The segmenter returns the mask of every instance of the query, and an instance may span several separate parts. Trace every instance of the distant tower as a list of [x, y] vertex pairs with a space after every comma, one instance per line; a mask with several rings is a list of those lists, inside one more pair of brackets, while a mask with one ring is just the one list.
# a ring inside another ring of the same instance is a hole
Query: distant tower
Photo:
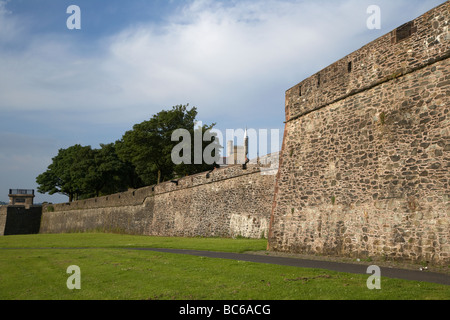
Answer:
[[247, 129], [246, 127], [244, 134], [244, 138], [243, 145], [239, 146], [234, 146], [234, 141], [232, 140], [227, 141], [227, 159], [226, 164], [229, 165], [241, 164], [245, 164], [248, 162], [249, 142]]
[[244, 138], [244, 157], [243, 155], [244, 160], [243, 165], [243, 169], [245, 169], [247, 168], [247, 164], [249, 161], [249, 140], [248, 135], [247, 128], [245, 129]]
[[24, 206], [29, 208], [29, 207], [33, 205], [33, 200], [35, 196], [34, 194], [34, 190], [20, 189], [9, 189], [9, 205]]
[[248, 158], [249, 146], [249, 142], [247, 128], [245, 129], [244, 138], [244, 161], [247, 162]]

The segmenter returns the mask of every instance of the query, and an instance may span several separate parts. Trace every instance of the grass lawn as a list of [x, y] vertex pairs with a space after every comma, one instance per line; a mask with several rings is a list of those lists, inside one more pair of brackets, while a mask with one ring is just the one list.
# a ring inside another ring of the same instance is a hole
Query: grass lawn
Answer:
[[[102, 300], [248, 300], [355, 300], [370, 299], [393, 300], [397, 299], [408, 300], [448, 300], [450, 296], [450, 286], [420, 282], [382, 278], [380, 290], [369, 290], [365, 284], [369, 275], [356, 275], [316, 269], [307, 269], [201, 257], [125, 249], [136, 247], [175, 248], [235, 252], [266, 250], [266, 240], [190, 238], [168, 238], [107, 234], [88, 234], [37, 235], [0, 237], [0, 300]], [[81, 290], [69, 290], [65, 284], [69, 276], [66, 271], [70, 265], [78, 265], [81, 271]]]

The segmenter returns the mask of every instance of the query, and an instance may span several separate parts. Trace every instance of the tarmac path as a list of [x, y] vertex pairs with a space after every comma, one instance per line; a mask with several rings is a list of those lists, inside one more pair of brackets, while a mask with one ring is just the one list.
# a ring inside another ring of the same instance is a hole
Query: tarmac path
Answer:
[[[192, 250], [172, 249], [141, 248], [134, 248], [134, 250], [145, 250], [157, 252], [192, 255], [213, 258], [228, 259], [251, 262], [271, 264], [304, 268], [309, 268], [324, 269], [334, 271], [359, 274], [368, 274], [367, 269], [370, 264], [355, 264], [339, 262], [316, 260], [312, 260], [296, 258], [274, 256], [255, 254], [245, 254], [218, 252]], [[447, 285], [450, 285], [450, 276], [442, 273], [414, 270], [386, 267], [380, 266], [381, 276], [382, 277], [429, 282]]]
[[[323, 269], [340, 272], [359, 274], [368, 274], [367, 269], [371, 264], [359, 264], [311, 259], [306, 259], [294, 257], [285, 257], [261, 254], [241, 253], [219, 252], [183, 249], [151, 248], [138, 248], [128, 247], [126, 248], [109, 248], [107, 249], [135, 250], [159, 252], [164, 253], [181, 254], [221, 259], [227, 259], [259, 263], [272, 264], [305, 268]], [[381, 271], [381, 277], [394, 278], [408, 280], [428, 282], [447, 285], [450, 285], [450, 275], [444, 273], [396, 268], [383, 266], [379, 266]], [[103, 248], [93, 248], [89, 247], [83, 248], [77, 247], [73, 247], [58, 248], [54, 247], [52, 248], [0, 248], [0, 250], [15, 250], [19, 249], [28, 250], [38, 249], [40, 250], [55, 249], [64, 250], [90, 249], [94, 250]], [[376, 265], [376, 262], [372, 264]]]

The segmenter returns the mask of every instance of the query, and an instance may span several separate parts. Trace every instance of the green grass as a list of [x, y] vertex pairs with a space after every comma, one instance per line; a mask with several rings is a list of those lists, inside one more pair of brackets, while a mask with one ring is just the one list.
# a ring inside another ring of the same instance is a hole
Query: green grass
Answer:
[[[420, 299], [447, 300], [450, 296], [449, 286], [421, 282], [382, 278], [380, 290], [370, 290], [365, 286], [368, 276], [342, 273], [316, 269], [307, 269], [201, 257], [125, 249], [132, 247], [183, 248], [188, 249], [239, 252], [250, 250], [265, 250], [265, 240], [188, 238], [165, 238], [104, 234], [66, 234], [62, 235], [45, 235], [0, 237], [0, 249], [0, 260], [0, 300], [32, 300], [36, 299], [51, 300], [91, 300], [95, 299], [120, 300], [303, 300], [347, 300], [374, 299], [391, 300], [398, 299], [407, 300]], [[81, 290], [69, 290], [65, 284], [70, 275], [65, 272], [69, 265], [78, 265], [81, 270]], [[62, 248], [84, 248], [80, 249], [66, 249]]]
[[267, 246], [267, 241], [263, 239], [257, 240], [251, 240], [243, 238], [234, 239], [212, 238], [187, 238], [138, 236], [118, 234], [94, 233], [75, 233], [71, 234], [50, 234], [34, 235], [12, 236], [0, 237], [0, 248], [125, 248], [129, 247], [140, 248], [163, 248], [180, 249], [207, 250], [223, 252], [234, 252], [241, 253], [247, 251], [254, 251], [265, 250]]

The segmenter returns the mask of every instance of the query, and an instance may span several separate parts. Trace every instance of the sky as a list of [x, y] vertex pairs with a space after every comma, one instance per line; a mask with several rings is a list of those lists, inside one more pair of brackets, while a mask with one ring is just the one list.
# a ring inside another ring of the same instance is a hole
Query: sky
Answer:
[[[78, 144], [98, 148], [100, 144], [115, 142], [136, 124], [149, 119], [157, 113], [180, 104], [198, 108], [197, 119], [205, 124], [216, 123], [216, 128], [225, 134], [227, 129], [262, 129], [279, 133], [280, 142], [283, 136], [285, 91], [315, 73], [390, 31], [441, 4], [445, 0], [248, 0], [232, 1], [194, 0], [183, 1], [173, 0], [107, 0], [0, 0], [0, 201], [7, 201], [9, 188], [37, 189], [36, 177], [45, 171], [59, 149]], [[373, 14], [367, 10], [373, 4], [380, 8], [380, 29], [368, 28], [367, 22]], [[66, 202], [68, 198], [62, 195], [42, 195], [37, 193], [35, 202]], [[80, 10], [79, 20], [74, 20], [74, 12], [66, 9], [75, 4]], [[80, 29], [68, 28], [68, 22], [79, 21]]]

